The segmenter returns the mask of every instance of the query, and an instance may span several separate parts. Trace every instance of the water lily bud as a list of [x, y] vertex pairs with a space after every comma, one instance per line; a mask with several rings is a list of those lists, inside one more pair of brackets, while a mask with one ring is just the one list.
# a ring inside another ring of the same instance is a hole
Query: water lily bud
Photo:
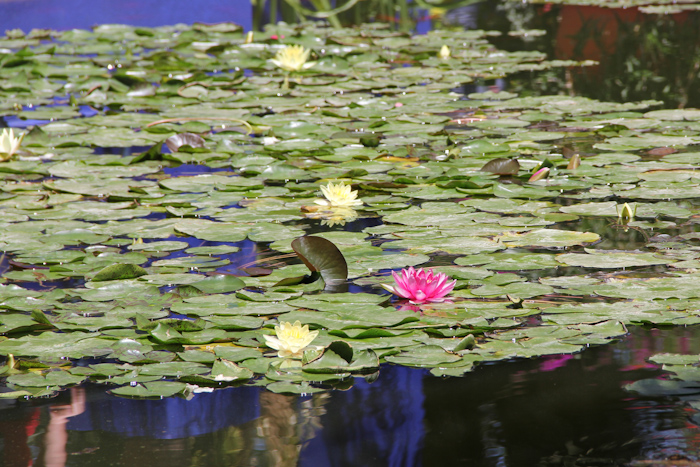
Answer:
[[545, 167], [540, 169], [533, 174], [528, 181], [530, 182], [534, 182], [542, 179], [547, 177], [550, 171], [549, 167]]
[[581, 163], [581, 158], [579, 154], [574, 154], [570, 159], [568, 164], [567, 167], [568, 170], [573, 170], [579, 167]]
[[636, 212], [636, 205], [634, 209], [627, 203], [624, 203], [624, 204], [621, 209], [618, 210], [618, 215], [620, 219], [630, 219], [630, 220], [634, 219]]
[[447, 59], [451, 57], [451, 52], [448, 46], [447, 45], [443, 45], [438, 53], [438, 57], [443, 60]]

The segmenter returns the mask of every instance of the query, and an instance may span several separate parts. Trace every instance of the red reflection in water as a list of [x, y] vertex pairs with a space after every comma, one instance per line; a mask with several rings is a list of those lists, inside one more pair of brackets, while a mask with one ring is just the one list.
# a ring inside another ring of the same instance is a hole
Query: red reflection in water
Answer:
[[5, 467], [26, 467], [32, 464], [31, 457], [31, 453], [27, 443], [28, 437], [33, 435], [39, 423], [40, 410], [36, 408], [24, 413], [22, 418], [18, 419], [13, 419], [0, 421], [0, 435], [4, 439], [3, 459]]

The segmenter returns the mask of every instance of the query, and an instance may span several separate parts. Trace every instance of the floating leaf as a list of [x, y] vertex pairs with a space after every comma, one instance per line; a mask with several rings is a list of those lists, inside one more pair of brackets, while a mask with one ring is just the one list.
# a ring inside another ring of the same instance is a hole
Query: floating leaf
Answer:
[[386, 360], [392, 363], [415, 367], [430, 367], [437, 366], [441, 364], [455, 362], [462, 359], [457, 355], [446, 352], [442, 347], [431, 345], [426, 345], [407, 350], [393, 356], [387, 356]]
[[375, 352], [370, 349], [366, 350], [355, 350], [350, 345], [343, 341], [337, 341], [330, 344], [319, 358], [304, 364], [302, 368], [305, 372], [314, 373], [330, 373], [363, 372], [376, 371], [379, 367], [379, 360]]
[[619, 268], [645, 266], [664, 264], [668, 264], [675, 261], [671, 258], [665, 258], [652, 253], [630, 252], [613, 252], [602, 250], [595, 250], [589, 249], [586, 254], [569, 253], [557, 256], [556, 260], [561, 263], [571, 266], [575, 266], [595, 268]]
[[196, 288], [201, 291], [207, 293], [226, 293], [235, 291], [245, 287], [245, 283], [239, 278], [234, 276], [218, 274], [190, 284], [191, 286]]
[[148, 272], [143, 268], [135, 264], [129, 264], [119, 263], [103, 268], [92, 277], [92, 281], [98, 282], [101, 281], [106, 281], [128, 279], [133, 279], [148, 274]]
[[249, 369], [240, 367], [233, 362], [219, 358], [215, 361], [211, 371], [211, 377], [216, 381], [230, 382], [235, 380], [244, 379], [248, 379], [253, 376], [253, 372]]
[[183, 392], [187, 387], [185, 383], [177, 382], [157, 381], [140, 384], [125, 386], [110, 390], [111, 393], [118, 396], [134, 398], [157, 398], [170, 397], [176, 394]]

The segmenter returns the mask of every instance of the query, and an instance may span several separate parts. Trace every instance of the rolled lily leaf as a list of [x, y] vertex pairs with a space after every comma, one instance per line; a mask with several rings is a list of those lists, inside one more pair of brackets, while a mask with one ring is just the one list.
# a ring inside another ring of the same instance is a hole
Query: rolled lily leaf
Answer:
[[346, 261], [339, 249], [330, 241], [320, 237], [308, 236], [302, 236], [294, 240], [291, 245], [293, 249], [311, 271], [319, 273], [327, 285], [332, 285], [347, 281], [348, 270]]
[[570, 159], [568, 164], [567, 167], [568, 170], [573, 170], [579, 167], [581, 163], [581, 156], [578, 154], [574, 154]]
[[200, 148], [204, 147], [204, 139], [197, 135], [192, 133], [181, 133], [172, 136], [166, 139], [165, 143], [170, 150], [170, 151], [175, 152], [182, 146], [186, 145], [195, 148]]
[[517, 159], [497, 158], [488, 162], [479, 170], [489, 172], [499, 175], [516, 175], [520, 169], [520, 165]]

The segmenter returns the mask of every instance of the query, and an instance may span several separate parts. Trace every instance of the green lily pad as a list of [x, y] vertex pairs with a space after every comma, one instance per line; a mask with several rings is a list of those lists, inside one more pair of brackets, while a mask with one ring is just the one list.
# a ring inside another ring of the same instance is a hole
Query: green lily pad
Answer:
[[186, 383], [163, 381], [155, 381], [140, 384], [125, 386], [113, 389], [109, 392], [115, 395], [123, 397], [136, 398], [143, 398], [147, 399], [152, 398], [157, 398], [170, 397], [183, 392], [186, 388]]
[[191, 284], [194, 287], [203, 292], [211, 294], [212, 293], [226, 293], [235, 291], [245, 287], [245, 283], [238, 277], [220, 274], [217, 274]]
[[509, 247], [530, 247], [559, 248], [576, 245], [584, 245], [597, 242], [600, 238], [598, 234], [590, 232], [584, 232], [568, 231], [553, 229], [538, 229], [522, 234], [505, 234], [498, 237], [499, 241], [505, 244]]
[[106, 267], [98, 272], [92, 277], [92, 281], [98, 282], [101, 281], [108, 281], [126, 279], [133, 279], [148, 274], [148, 272], [143, 268], [134, 264], [129, 264], [119, 263]]
[[461, 360], [460, 356], [446, 352], [442, 347], [436, 346], [422, 346], [407, 350], [395, 355], [385, 357], [386, 361], [391, 363], [404, 365], [414, 367], [434, 367], [443, 364], [456, 362]]
[[587, 267], [594, 268], [621, 268], [641, 266], [647, 266], [672, 263], [674, 260], [670, 258], [664, 258], [653, 253], [645, 253], [628, 251], [624, 252], [589, 249], [586, 249], [586, 254], [571, 253], [559, 255], [555, 258], [559, 262], [571, 266]]

